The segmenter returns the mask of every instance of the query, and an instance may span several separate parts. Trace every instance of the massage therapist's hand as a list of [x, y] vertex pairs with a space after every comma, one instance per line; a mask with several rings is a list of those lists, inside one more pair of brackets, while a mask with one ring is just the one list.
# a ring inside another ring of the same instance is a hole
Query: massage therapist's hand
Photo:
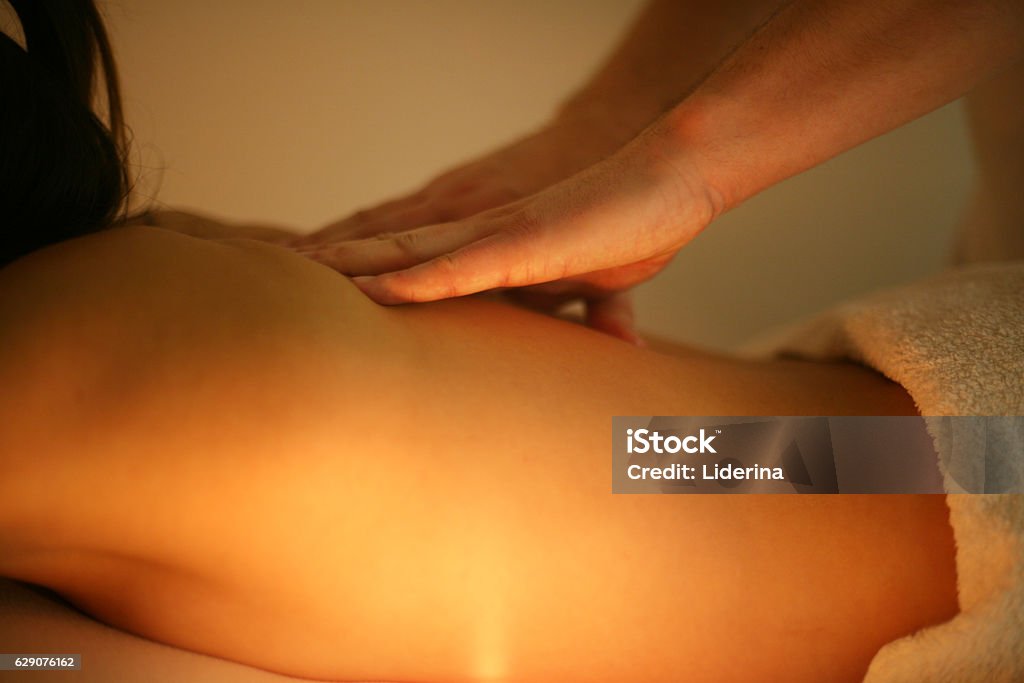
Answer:
[[567, 108], [552, 122], [540, 130], [484, 156], [442, 174], [411, 194], [356, 213], [295, 241], [296, 246], [306, 246], [375, 236], [468, 217], [531, 195], [581, 170], [614, 152], [643, 128], [618, 121], [618, 115], [597, 106]]
[[[292, 246], [308, 248], [333, 242], [375, 237], [388, 238], [397, 233], [432, 224], [463, 219], [529, 196], [566, 178], [613, 153], [640, 131], [648, 121], [626, 107], [583, 98], [565, 105], [553, 121], [538, 131], [483, 157], [460, 166], [441, 175], [410, 195], [361, 211], [292, 242]], [[635, 343], [638, 339], [633, 330], [633, 311], [629, 294], [624, 293], [592, 301], [587, 308], [587, 322], [590, 326]], [[549, 312], [558, 307], [568, 297], [554, 297], [540, 293], [527, 294], [520, 290], [514, 301]]]
[[672, 137], [655, 124], [617, 153], [529, 197], [466, 218], [361, 238], [359, 234], [301, 249], [302, 253], [349, 276], [371, 298], [382, 304], [428, 301], [474, 293], [494, 288], [529, 287], [523, 294], [554, 299], [582, 298], [588, 302], [588, 322], [597, 328], [634, 341], [627, 309], [623, 307], [620, 292], [651, 277], [668, 263], [675, 253], [711, 221], [716, 206], [699, 176], [697, 165], [684, 151], [672, 150]]

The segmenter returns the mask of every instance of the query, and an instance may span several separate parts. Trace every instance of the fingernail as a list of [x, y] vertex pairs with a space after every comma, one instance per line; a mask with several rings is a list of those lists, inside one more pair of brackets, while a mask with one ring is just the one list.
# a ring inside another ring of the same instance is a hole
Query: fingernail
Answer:
[[356, 276], [351, 278], [352, 283], [359, 289], [361, 293], [373, 300], [382, 304], [374, 294], [372, 285], [375, 279], [375, 276]]
[[625, 328], [619, 328], [615, 335], [627, 342], [638, 347], [643, 348], [647, 346], [647, 343], [633, 330]]

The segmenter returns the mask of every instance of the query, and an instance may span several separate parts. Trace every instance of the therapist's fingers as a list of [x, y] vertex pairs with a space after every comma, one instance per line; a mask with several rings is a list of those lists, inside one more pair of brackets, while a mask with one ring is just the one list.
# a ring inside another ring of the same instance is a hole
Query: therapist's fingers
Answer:
[[[560, 288], [585, 300], [629, 288], [652, 277], [665, 266], [674, 254], [707, 225], [714, 212], [691, 161], [682, 158], [673, 164], [662, 162], [663, 150], [651, 151], [647, 140], [642, 146], [624, 148], [621, 152], [541, 192], [465, 219], [388, 235], [385, 239], [335, 242], [301, 253], [347, 274], [368, 297], [381, 304], [421, 302], [471, 294], [489, 289], [540, 285], [553, 294]], [[594, 324], [625, 330], [621, 303], [609, 301], [595, 305]]]
[[492, 221], [481, 220], [465, 222], [443, 223], [396, 233], [383, 233], [369, 238], [298, 247], [295, 251], [350, 276], [372, 275], [405, 269], [454, 251], [499, 229]]
[[638, 346], [646, 345], [636, 332], [632, 294], [631, 290], [601, 291], [583, 281], [564, 280], [556, 282], [506, 290], [506, 295], [519, 304], [536, 311], [557, 316], [569, 303], [582, 302], [584, 306], [584, 322], [588, 327]]
[[638, 346], [646, 345], [636, 332], [635, 325], [635, 317], [631, 293], [623, 290], [604, 297], [592, 299], [586, 302], [586, 324], [590, 327]]
[[558, 274], [548, 274], [546, 266], [536, 264], [535, 245], [514, 233], [489, 227], [486, 235], [452, 251], [444, 252], [424, 262], [405, 269], [373, 276], [354, 277], [352, 281], [369, 297], [381, 304], [393, 304], [430, 301], [470, 294], [501, 287], [515, 287], [557, 278]]
[[344, 219], [331, 224], [294, 242], [293, 246], [314, 246], [332, 242], [368, 238], [383, 234], [397, 233], [421, 227], [460, 220], [519, 199], [520, 195], [500, 187], [461, 187], [433, 189], [429, 187], [406, 197], [384, 203], [371, 209], [361, 210]]
[[545, 314], [559, 316], [570, 303], [583, 302], [584, 322], [588, 327], [638, 346], [646, 346], [646, 342], [636, 332], [632, 290], [602, 291], [583, 281], [562, 280], [555, 282], [526, 287], [500, 290], [509, 299], [522, 306]]

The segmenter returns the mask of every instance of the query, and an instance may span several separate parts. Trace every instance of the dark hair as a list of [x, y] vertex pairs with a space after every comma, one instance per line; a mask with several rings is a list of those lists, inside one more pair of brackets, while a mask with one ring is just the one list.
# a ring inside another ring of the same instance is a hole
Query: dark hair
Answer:
[[[108, 227], [125, 208], [131, 185], [126, 163], [127, 143], [117, 76], [112, 53], [100, 14], [92, 0], [9, 0], [21, 23], [26, 45], [25, 50], [11, 38], [0, 33], [0, 200], [0, 267], [38, 248]], [[102, 79], [106, 123], [94, 111], [94, 93]]]

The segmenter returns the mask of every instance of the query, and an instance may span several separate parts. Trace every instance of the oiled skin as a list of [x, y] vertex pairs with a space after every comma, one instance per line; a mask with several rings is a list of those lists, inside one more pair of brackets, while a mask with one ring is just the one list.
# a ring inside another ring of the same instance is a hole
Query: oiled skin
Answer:
[[956, 613], [952, 540], [942, 496], [613, 496], [610, 492], [610, 418], [617, 414], [913, 414], [904, 390], [862, 367], [791, 362], [750, 363], [694, 352], [672, 356], [636, 348], [572, 324], [486, 301], [456, 300], [422, 306], [382, 308], [366, 300], [344, 277], [282, 249], [245, 240], [205, 241], [154, 228], [124, 228], [44, 250], [0, 272], [0, 574], [50, 586], [102, 621], [158, 641], [286, 674], [335, 680], [458, 681], [856, 681], [880, 644]]

